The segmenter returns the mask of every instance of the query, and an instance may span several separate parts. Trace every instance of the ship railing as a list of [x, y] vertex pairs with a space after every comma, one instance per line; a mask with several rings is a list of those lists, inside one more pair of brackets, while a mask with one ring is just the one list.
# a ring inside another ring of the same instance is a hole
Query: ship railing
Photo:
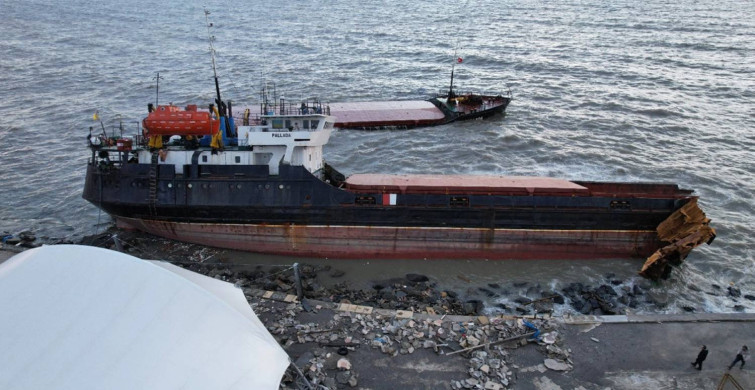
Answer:
[[296, 115], [319, 114], [330, 115], [330, 107], [328, 103], [323, 103], [319, 98], [310, 98], [294, 101], [288, 101], [284, 98], [281, 98], [276, 101], [267, 101], [260, 103], [260, 108], [259, 112], [263, 115]]
[[[487, 96], [495, 97], [499, 96], [508, 98], [512, 98], [512, 92], [509, 90], [503, 92], [497, 91], [474, 91], [470, 90], [460, 91], [455, 89], [454, 94], [458, 97], [466, 96], [470, 95]], [[448, 96], [448, 90], [439, 90], [435, 96], [437, 98], [444, 97], [444, 98]]]

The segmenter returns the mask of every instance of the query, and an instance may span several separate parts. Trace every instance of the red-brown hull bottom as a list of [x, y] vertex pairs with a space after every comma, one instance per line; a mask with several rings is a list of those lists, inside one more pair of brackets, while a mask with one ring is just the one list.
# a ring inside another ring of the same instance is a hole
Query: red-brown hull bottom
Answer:
[[262, 253], [307, 257], [350, 258], [437, 259], [570, 259], [646, 257], [661, 246], [655, 231], [637, 231], [623, 230], [603, 231], [451, 228], [340, 226], [321, 226], [183, 223], [125, 218], [117, 217], [118, 227], [136, 229], [175, 240], [231, 249]]

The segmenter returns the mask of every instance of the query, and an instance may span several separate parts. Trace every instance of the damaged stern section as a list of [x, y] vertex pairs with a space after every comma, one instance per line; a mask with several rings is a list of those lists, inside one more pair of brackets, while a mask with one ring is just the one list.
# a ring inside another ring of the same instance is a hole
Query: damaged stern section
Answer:
[[658, 226], [656, 230], [660, 240], [667, 244], [648, 257], [639, 274], [644, 277], [653, 280], [666, 279], [669, 275], [673, 266], [679, 266], [691, 251], [696, 247], [704, 243], [711, 244], [716, 236], [715, 229], [709, 226], [710, 220], [700, 208], [697, 203], [697, 199], [693, 198], [686, 204], [671, 215]]

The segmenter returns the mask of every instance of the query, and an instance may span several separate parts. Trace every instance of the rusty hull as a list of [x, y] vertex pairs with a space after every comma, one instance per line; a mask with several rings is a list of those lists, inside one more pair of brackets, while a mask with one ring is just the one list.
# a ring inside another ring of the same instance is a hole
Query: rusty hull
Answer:
[[117, 217], [118, 227], [133, 228], [171, 239], [245, 251], [304, 257], [406, 259], [572, 259], [646, 257], [660, 245], [654, 230], [591, 230], [501, 229], [434, 227], [394, 227], [273, 224], [221, 224], [185, 223]]

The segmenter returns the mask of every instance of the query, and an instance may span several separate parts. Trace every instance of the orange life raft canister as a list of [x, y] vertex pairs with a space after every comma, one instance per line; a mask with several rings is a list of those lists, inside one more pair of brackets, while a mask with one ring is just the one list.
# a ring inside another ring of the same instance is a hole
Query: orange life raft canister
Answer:
[[159, 105], [155, 111], [149, 113], [147, 117], [143, 120], [143, 126], [147, 131], [148, 135], [194, 135], [199, 136], [215, 134], [219, 129], [220, 121], [211, 118], [210, 113], [203, 111], [197, 111], [197, 105], [188, 105], [185, 110], [173, 105]]

